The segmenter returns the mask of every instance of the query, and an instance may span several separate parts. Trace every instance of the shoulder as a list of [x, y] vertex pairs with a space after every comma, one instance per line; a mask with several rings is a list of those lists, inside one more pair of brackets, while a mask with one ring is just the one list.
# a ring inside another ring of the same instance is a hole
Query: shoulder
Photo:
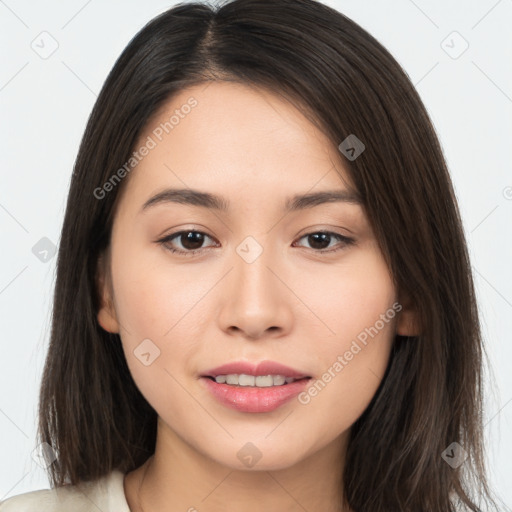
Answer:
[[37, 490], [17, 495], [0, 502], [0, 512], [96, 512], [100, 510], [107, 512], [111, 511], [120, 512], [130, 512], [125, 498], [123, 482], [125, 475], [116, 469], [108, 475], [98, 480], [84, 483], [78, 486], [68, 485], [51, 489]]
[[45, 512], [61, 511], [60, 504], [57, 496], [53, 490], [45, 489], [47, 490], [39, 490], [17, 495], [0, 502], [0, 512], [30, 512], [38, 510], [38, 509]]

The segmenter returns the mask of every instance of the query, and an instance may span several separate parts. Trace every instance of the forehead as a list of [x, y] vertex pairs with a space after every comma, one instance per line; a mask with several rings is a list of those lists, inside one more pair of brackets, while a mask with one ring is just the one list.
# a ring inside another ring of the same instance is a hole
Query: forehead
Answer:
[[349, 182], [338, 148], [294, 105], [278, 94], [262, 88], [231, 82], [210, 82], [181, 90], [165, 103], [150, 119], [141, 134], [134, 148], [151, 147], [137, 164], [130, 177], [128, 188], [136, 189], [139, 194], [147, 195], [164, 186], [205, 189], [224, 195], [235, 193], [245, 194], [265, 192], [288, 196], [310, 190], [332, 188], [348, 188]]

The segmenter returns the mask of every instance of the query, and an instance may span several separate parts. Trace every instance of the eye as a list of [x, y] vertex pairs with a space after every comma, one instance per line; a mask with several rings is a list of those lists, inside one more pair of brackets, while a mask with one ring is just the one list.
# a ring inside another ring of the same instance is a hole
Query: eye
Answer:
[[[356, 241], [354, 239], [334, 232], [326, 231], [318, 231], [309, 233], [301, 237], [299, 240], [307, 239], [308, 243], [312, 245], [312, 249], [316, 252], [327, 253], [337, 252], [347, 246], [353, 245]], [[334, 239], [339, 241], [338, 246], [333, 249], [326, 250]]]
[[[160, 240], [157, 241], [165, 246], [170, 252], [182, 254], [188, 256], [195, 254], [203, 250], [202, 245], [205, 238], [212, 238], [205, 234], [205, 233], [193, 230], [183, 230], [167, 236]], [[182, 248], [177, 249], [170, 244], [176, 239], [180, 243]]]
[[[171, 234], [157, 241], [157, 243], [164, 245], [166, 249], [173, 253], [181, 254], [185, 256], [191, 256], [204, 250], [203, 244], [206, 238], [213, 239], [205, 233], [194, 230], [184, 230]], [[319, 253], [332, 253], [340, 250], [347, 246], [355, 244], [355, 239], [333, 232], [327, 231], [315, 231], [302, 236], [299, 240], [306, 239], [313, 246], [310, 248]], [[338, 246], [333, 249], [329, 249], [331, 242], [338, 240]], [[173, 245], [177, 242], [182, 246], [177, 248]]]

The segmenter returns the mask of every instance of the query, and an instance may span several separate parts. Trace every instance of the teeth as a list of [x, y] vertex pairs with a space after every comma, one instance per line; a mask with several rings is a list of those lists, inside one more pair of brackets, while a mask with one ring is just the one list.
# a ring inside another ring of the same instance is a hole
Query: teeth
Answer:
[[298, 379], [290, 378], [279, 375], [255, 376], [243, 374], [230, 374], [228, 375], [219, 375], [214, 379], [218, 383], [226, 383], [230, 385], [245, 386], [265, 387], [278, 386], [295, 381]]

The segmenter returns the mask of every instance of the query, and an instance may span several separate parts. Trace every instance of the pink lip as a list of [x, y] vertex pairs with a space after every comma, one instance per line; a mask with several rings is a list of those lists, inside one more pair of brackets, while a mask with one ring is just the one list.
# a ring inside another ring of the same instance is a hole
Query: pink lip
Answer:
[[294, 369], [273, 361], [263, 361], [257, 364], [255, 364], [245, 361], [231, 362], [209, 370], [200, 375], [203, 377], [212, 377], [214, 378], [219, 375], [238, 374], [243, 374], [255, 376], [276, 375], [281, 375], [285, 377], [291, 377], [296, 379], [300, 379], [309, 376]]
[[200, 380], [218, 401], [226, 406], [241, 412], [259, 413], [270, 412], [285, 404], [299, 394], [306, 386], [310, 382], [309, 378], [278, 386], [257, 388], [249, 386], [245, 387], [241, 387], [218, 383], [208, 377], [202, 377]]
[[[238, 361], [219, 366], [203, 373], [200, 380], [220, 403], [238, 411], [258, 413], [273, 411], [287, 402], [300, 393], [311, 379], [309, 376], [297, 370], [273, 361], [265, 361], [255, 364], [245, 361]], [[278, 375], [290, 378], [301, 379], [291, 383], [269, 387], [243, 386], [235, 386], [222, 383], [218, 383], [214, 380], [217, 375], [242, 374], [255, 376]]]

